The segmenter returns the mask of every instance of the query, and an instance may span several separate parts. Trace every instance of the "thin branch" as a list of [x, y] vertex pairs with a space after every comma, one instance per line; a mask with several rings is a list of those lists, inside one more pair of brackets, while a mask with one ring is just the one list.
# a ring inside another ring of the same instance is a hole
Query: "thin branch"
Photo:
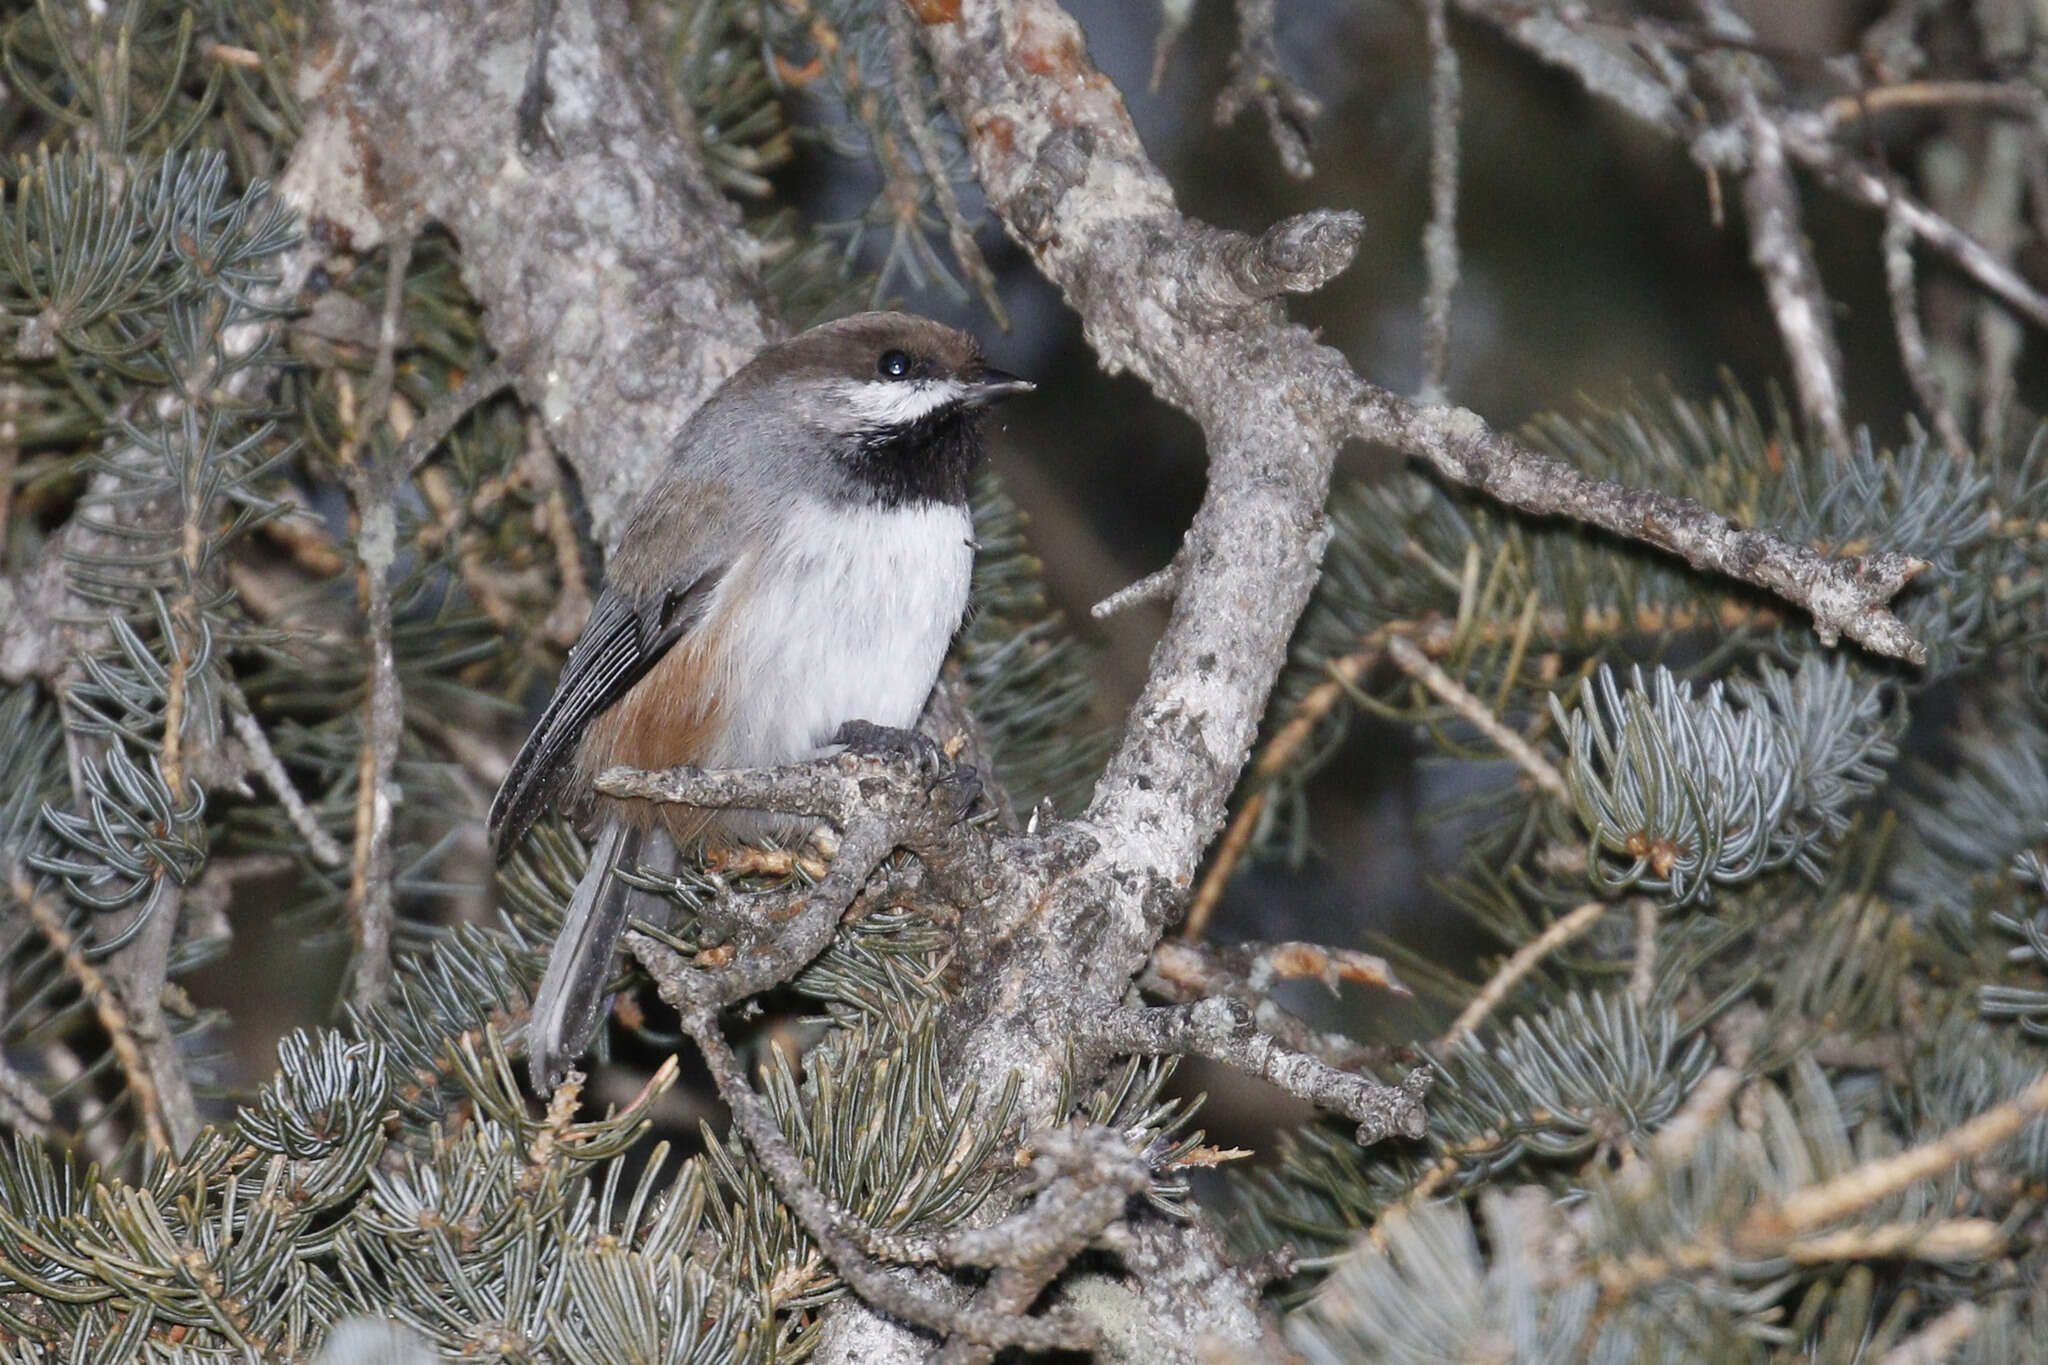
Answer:
[[1742, 77], [1735, 92], [1749, 146], [1749, 167], [1741, 198], [1749, 227], [1752, 262], [1763, 277], [1770, 304], [1789, 358], [1800, 404], [1809, 422], [1839, 459], [1848, 457], [1851, 449], [1841, 388], [1841, 357], [1819, 271], [1801, 226], [1798, 190], [1788, 167], [1780, 128], [1765, 113], [1752, 81]]
[[1878, 1365], [1938, 1365], [1951, 1359], [1961, 1345], [1976, 1333], [1981, 1321], [1981, 1312], [1975, 1303], [1964, 1300], [1954, 1304], [1885, 1353], [1878, 1361]]
[[1091, 607], [1090, 616], [1097, 620], [1105, 620], [1139, 605], [1170, 600], [1177, 588], [1180, 574], [1178, 559], [1102, 599]]
[[347, 856], [324, 828], [296, 788], [261, 724], [254, 715], [246, 696], [232, 678], [223, 678], [224, 688], [232, 726], [246, 749], [250, 766], [271, 790], [293, 827], [305, 841], [314, 858], [324, 866], [339, 866]]
[[1821, 177], [1824, 184], [1877, 211], [1894, 211], [1919, 239], [1942, 254], [2000, 302], [2040, 328], [2048, 329], [2048, 297], [2033, 287], [1985, 243], [1896, 187], [1890, 178], [1849, 157], [1840, 147], [1800, 118], [1790, 118], [1785, 123], [1785, 148], [1790, 157]]
[[1541, 454], [1493, 431], [1478, 416], [1456, 408], [1426, 408], [1363, 384], [1353, 429], [1361, 438], [1380, 441], [1421, 459], [1442, 476], [1526, 513], [1567, 517], [1682, 557], [1693, 568], [1716, 572], [1763, 589], [1808, 612], [1821, 642], [1831, 645], [1844, 635], [1875, 653], [1918, 663], [1925, 661], [1925, 647], [1887, 607], [1894, 596], [1929, 565], [1907, 554], [1883, 550], [1855, 556], [1831, 557], [1765, 530], [1743, 528], [1695, 502], [1654, 489], [1635, 489], [1592, 478], [1560, 460]]
[[1584, 934], [1612, 907], [1609, 902], [1593, 901], [1581, 905], [1557, 920], [1511, 955], [1484, 985], [1437, 1042], [1436, 1050], [1447, 1053], [1473, 1034], [1482, 1022], [1545, 957]]
[[2040, 89], [2018, 82], [1996, 82], [1949, 80], [1908, 81], [1865, 89], [1829, 100], [1819, 111], [1829, 127], [1838, 131], [1861, 123], [1868, 115], [1903, 108], [1983, 107], [2008, 112], [2019, 117], [2038, 120], [2048, 111], [2048, 97]]
[[1921, 1220], [1885, 1223], [1870, 1227], [1852, 1227], [1794, 1239], [1785, 1245], [1782, 1255], [1795, 1264], [1814, 1265], [1850, 1260], [1913, 1259], [1943, 1263], [1990, 1260], [2005, 1253], [2007, 1242], [1997, 1223], [1985, 1218], [1954, 1218], [1931, 1223]]
[[1912, 248], [1912, 230], [1894, 208], [1888, 208], [1882, 243], [1886, 278], [1899, 355], [1920, 403], [1945, 447], [1957, 458], [1967, 458], [1971, 451], [1934, 366], [1920, 316]]
[[[892, 1273], [862, 1250], [860, 1241], [877, 1238], [871, 1231], [859, 1231], [860, 1221], [817, 1187], [765, 1101], [753, 1090], [719, 1027], [714, 1009], [695, 993], [676, 989], [674, 977], [659, 983], [663, 998], [680, 1011], [683, 1030], [696, 1042], [735, 1126], [775, 1189], [843, 1279], [862, 1299], [887, 1313], [934, 1332], [998, 1346], [1017, 1346], [1035, 1350], [1088, 1350], [1096, 1341], [1092, 1327], [1066, 1317], [1027, 1317], [950, 1303], [939, 1297], [944, 1287], [923, 1288]], [[636, 954], [653, 941], [637, 934]]]
[[[1982, 153], [1974, 164], [1969, 196], [1969, 224], [1977, 238], [2002, 261], [2011, 264], [2026, 233], [2022, 227], [2026, 149], [2032, 140], [2028, 130], [2007, 121], [1988, 128]], [[2019, 321], [2000, 308], [1981, 300], [1974, 311], [1978, 373], [1976, 400], [1978, 447], [1988, 452], [2004, 449], [2016, 395], [2015, 372], [2024, 343], [2024, 331]]]
[[1138, 983], [1145, 992], [1178, 1005], [1213, 998], [1230, 998], [1250, 1011], [1256, 1027], [1288, 1050], [1314, 1056], [1343, 1071], [1382, 1059], [1385, 1050], [1361, 1044], [1344, 1034], [1318, 1031], [1274, 999], [1271, 991], [1276, 982], [1308, 978], [1320, 980], [1335, 995], [1341, 980], [1367, 985], [1405, 997], [1411, 994], [1381, 958], [1359, 952], [1299, 942], [1237, 944], [1226, 948], [1178, 939], [1160, 941]]
[[551, 544], [560, 585], [558, 599], [541, 627], [544, 637], [565, 649], [579, 637], [592, 608], [592, 596], [584, 565], [582, 544], [569, 505], [556, 457], [548, 441], [546, 428], [538, 418], [530, 417], [526, 425], [526, 447], [519, 466], [530, 486], [545, 493], [530, 513], [536, 534]]
[[416, 234], [408, 228], [393, 230], [387, 250], [385, 291], [368, 391], [358, 415], [357, 432], [367, 431], [376, 424], [386, 421], [391, 399], [395, 389], [396, 357], [403, 336], [405, 319], [404, 298], [406, 279], [416, 240]]
[[[49, 1097], [16, 1069], [4, 1052], [0, 1050], [0, 1126], [39, 1139], [48, 1139], [54, 1108]], [[9, 982], [0, 977], [0, 1018], [11, 1017], [12, 1011], [8, 1008]]]
[[1339, 1070], [1314, 1057], [1290, 1051], [1255, 1029], [1251, 1011], [1232, 999], [1216, 998], [1185, 1006], [1116, 1008], [1084, 1025], [1091, 1042], [1115, 1054], [1199, 1056], [1228, 1065], [1358, 1123], [1356, 1139], [1363, 1146], [1396, 1134], [1421, 1137], [1427, 1119], [1421, 1102], [1432, 1075], [1426, 1066], [1413, 1069], [1399, 1086], [1387, 1086], [1371, 1078]]
[[1420, 647], [1402, 635], [1391, 635], [1385, 643], [1389, 658], [1429, 691], [1470, 723], [1529, 776], [1538, 788], [1557, 801], [1570, 802], [1570, 792], [1564, 778], [1554, 765], [1518, 734], [1501, 722], [1488, 706], [1432, 661]]
[[439, 397], [406, 435], [392, 456], [392, 462], [398, 477], [411, 478], [460, 421], [479, 404], [515, 382], [519, 372], [514, 361], [501, 357], [470, 377], [455, 390]]
[[[1131, 1199], [1149, 1187], [1153, 1173], [1118, 1131], [1096, 1126], [1057, 1129], [1032, 1135], [1032, 1184], [1037, 1192], [1031, 1206], [986, 1229], [963, 1229], [945, 1237], [947, 1262], [997, 1267], [972, 1302], [974, 1312], [1002, 1317], [1022, 1316], [1067, 1266], [1122, 1218]], [[956, 1335], [936, 1357], [937, 1365], [981, 1365], [994, 1357], [993, 1344]]]
[[404, 705], [393, 640], [394, 625], [390, 578], [396, 559], [395, 460], [378, 458], [370, 434], [386, 417], [395, 380], [395, 359], [403, 321], [404, 288], [415, 239], [410, 231], [395, 233], [388, 250], [385, 300], [367, 398], [359, 410], [351, 402], [353, 391], [345, 375], [340, 378], [341, 411], [348, 434], [341, 456], [357, 517], [358, 580], [368, 657], [357, 780], [354, 846], [348, 903], [355, 944], [352, 1003], [367, 1014], [381, 1004], [394, 981], [393, 940], [395, 914], [394, 849], [398, 792], [394, 776], [404, 724]]
[[1311, 125], [1321, 111], [1320, 104], [1295, 86], [1280, 64], [1276, 42], [1277, 0], [1235, 0], [1239, 31], [1237, 46], [1230, 59], [1228, 82], [1216, 99], [1214, 117], [1217, 127], [1229, 127], [1247, 107], [1256, 105], [1263, 114], [1275, 151], [1288, 175], [1305, 180], [1314, 174]]
[[[1741, 150], [1727, 139], [1702, 137], [1685, 89], [1659, 78], [1655, 68], [1634, 49], [1635, 34], [1597, 35], [1554, 9], [1529, 7], [1518, 0], [1456, 0], [1463, 11], [1487, 21], [1542, 60], [1569, 71], [1594, 96], [1669, 137], [1682, 141], [1712, 170], [1742, 172]], [[2035, 324], [2048, 329], [2048, 299], [1971, 235], [1894, 187], [1887, 176], [1846, 152], [1834, 139], [1834, 126], [1823, 113], [1775, 115], [1788, 157], [1819, 176], [1831, 190], [1880, 211], [1896, 203], [1906, 223], [1923, 242], [1948, 257], [1984, 289]]]
[[1456, 220], [1459, 177], [1461, 80], [1458, 55], [1450, 39], [1446, 0], [1425, 0], [1426, 36], [1431, 58], [1430, 87], [1430, 218], [1422, 237], [1428, 283], [1422, 310], [1424, 376], [1418, 398], [1431, 403], [1444, 401], [1450, 360], [1451, 308], [1460, 273]]
[[909, 141], [919, 160], [941, 219], [946, 225], [949, 246], [955, 260], [971, 280], [997, 326], [1007, 332], [1011, 323], [997, 289], [995, 277], [974, 237], [973, 229], [960, 203], [936, 133], [922, 114], [923, 88], [918, 69], [914, 20], [905, 4], [891, 2], [883, 6], [889, 30], [891, 73], [899, 98], [918, 102], [906, 107], [904, 121]]
[[1656, 983], [1657, 933], [1660, 922], [1660, 912], [1655, 902], [1645, 897], [1635, 901], [1635, 945], [1629, 985], [1629, 996], [1639, 1007], [1648, 1005]]
[[853, 824], [841, 840], [831, 868], [825, 877], [804, 892], [796, 910], [765, 942], [750, 944], [722, 965], [710, 969], [690, 966], [680, 954], [637, 932], [626, 935], [626, 943], [668, 999], [671, 994], [716, 1006], [738, 1001], [791, 980], [830, 945], [841, 921], [868, 878], [887, 855], [893, 843], [882, 821]]

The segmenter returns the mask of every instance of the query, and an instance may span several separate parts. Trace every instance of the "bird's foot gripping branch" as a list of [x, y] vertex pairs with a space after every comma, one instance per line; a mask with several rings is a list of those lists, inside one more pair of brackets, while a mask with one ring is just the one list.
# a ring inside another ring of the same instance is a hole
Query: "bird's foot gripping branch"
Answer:
[[[830, 866], [778, 922], [740, 913], [722, 915], [737, 937], [693, 961], [669, 942], [635, 931], [625, 941], [702, 1053], [738, 1131], [783, 1200], [843, 1277], [873, 1308], [947, 1338], [946, 1361], [980, 1360], [1002, 1347], [1086, 1349], [1096, 1342], [1096, 1327], [1069, 1309], [1031, 1316], [1027, 1311], [1083, 1251], [1122, 1246], [1141, 1197], [1179, 1154], [1071, 1113], [1009, 1134], [1015, 1164], [1031, 1170], [1017, 1207], [992, 1223], [933, 1233], [879, 1230], [833, 1200], [810, 1173], [767, 1101], [755, 1090], [725, 1036], [719, 1012], [793, 980], [828, 948], [845, 917], [905, 903], [930, 910], [977, 954], [1000, 959], [1005, 929], [1025, 926], [1056, 880], [1084, 866], [1094, 843], [1070, 823], [1027, 835], [1001, 835], [970, 811], [978, 783], [960, 783], [957, 770], [935, 777], [928, 747], [874, 745], [785, 768], [725, 771], [608, 769], [598, 789], [615, 798], [815, 817], [832, 826]], [[1122, 1058], [1199, 1056], [1232, 1066], [1355, 1122], [1360, 1143], [1420, 1134], [1429, 1072], [1418, 1067], [1399, 1085], [1386, 1085], [1272, 1037], [1235, 990], [1204, 998], [1183, 972], [1174, 993], [1192, 1002], [1157, 1008], [1132, 1006], [1041, 1022], [1072, 1040], [1075, 1063], [1094, 1075]], [[1008, 1124], [1022, 1077], [1011, 1075], [987, 1091], [1000, 1101], [983, 1111]], [[971, 1298], [943, 1270], [991, 1271]], [[891, 866], [898, 849], [915, 862]]]

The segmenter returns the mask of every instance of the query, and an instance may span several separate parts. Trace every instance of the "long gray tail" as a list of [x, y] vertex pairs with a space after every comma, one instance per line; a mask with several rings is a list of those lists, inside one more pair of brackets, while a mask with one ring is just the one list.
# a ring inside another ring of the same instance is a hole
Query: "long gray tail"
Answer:
[[617, 821], [606, 821], [592, 848], [589, 864], [571, 899], [531, 1011], [527, 1032], [529, 1075], [534, 1088], [544, 1097], [552, 1093], [570, 1064], [583, 1054], [603, 1015], [616, 946], [632, 916], [661, 923], [673, 905], [664, 898], [635, 888], [613, 875], [623, 865], [660, 862], [665, 870], [674, 862], [675, 848], [665, 833], [629, 827]]

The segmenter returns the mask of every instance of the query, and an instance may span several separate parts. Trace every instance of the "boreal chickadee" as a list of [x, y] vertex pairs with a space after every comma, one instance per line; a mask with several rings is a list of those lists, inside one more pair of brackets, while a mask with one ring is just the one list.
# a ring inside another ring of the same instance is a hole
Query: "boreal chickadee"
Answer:
[[968, 500], [970, 474], [981, 456], [980, 414], [988, 404], [1034, 386], [985, 364], [972, 337], [924, 318], [878, 311], [827, 323], [764, 350], [722, 385], [679, 430], [663, 465], [630, 511], [602, 592], [545, 708], [493, 802], [488, 825], [501, 861], [551, 803], [590, 817], [597, 829], [591, 860], [572, 898], [528, 1022], [529, 1069], [536, 1089], [547, 1095], [598, 1024], [617, 943], [631, 915], [659, 915], [662, 902], [613, 876], [620, 865], [672, 863], [677, 849], [804, 837], [813, 822], [754, 812], [709, 812], [594, 795], [591, 782], [607, 767], [770, 767], [819, 756], [851, 721], [904, 730], [916, 722], [966, 607], [973, 550]]

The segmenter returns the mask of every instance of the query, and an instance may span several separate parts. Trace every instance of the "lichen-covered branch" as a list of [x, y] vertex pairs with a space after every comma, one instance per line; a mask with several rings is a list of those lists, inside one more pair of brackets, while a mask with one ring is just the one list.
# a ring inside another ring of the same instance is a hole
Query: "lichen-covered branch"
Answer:
[[1923, 663], [1926, 649], [1887, 605], [1927, 564], [1896, 551], [1878, 550], [1859, 556], [1831, 557], [1762, 529], [1743, 528], [1698, 503], [1654, 489], [1631, 488], [1592, 478], [1564, 462], [1531, 449], [1490, 429], [1480, 417], [1461, 409], [1425, 408], [1386, 392], [1362, 386], [1355, 432], [1420, 458], [1444, 478], [1484, 493], [1508, 506], [1537, 515], [1562, 515], [1677, 555], [1695, 568], [1723, 574], [1764, 589], [1808, 612], [1823, 643], [1848, 638], [1879, 654]]
[[[947, 1239], [951, 1263], [988, 1265], [997, 1267], [972, 1303], [977, 1312], [1011, 1317], [1026, 1313], [1055, 1278], [1124, 1216], [1127, 1205], [1150, 1184], [1151, 1172], [1120, 1133], [1099, 1127], [1056, 1129], [1032, 1137], [1032, 1182], [1036, 1194], [1030, 1207], [989, 1228], [966, 1230]], [[969, 1339], [957, 1334], [936, 1357], [938, 1365], [981, 1365], [995, 1355], [988, 1342]]]
[[1431, 1073], [1418, 1067], [1403, 1086], [1386, 1086], [1366, 1076], [1339, 1070], [1313, 1056], [1288, 1050], [1255, 1028], [1251, 1011], [1232, 998], [1214, 998], [1185, 1006], [1117, 1008], [1091, 1023], [1088, 1036], [1093, 1043], [1115, 1054], [1200, 1056], [1224, 1063], [1266, 1081], [1295, 1096], [1349, 1118], [1359, 1125], [1358, 1140], [1367, 1145], [1391, 1135], [1422, 1136], [1425, 1118], [1421, 1102]]
[[1240, 943], [1224, 947], [1169, 937], [1158, 944], [1138, 983], [1145, 992], [1179, 1005], [1214, 998], [1231, 999], [1249, 1011], [1255, 1027], [1286, 1049], [1318, 1058], [1336, 1069], [1349, 1071], [1381, 1057], [1384, 1050], [1362, 1044], [1342, 1034], [1319, 1031], [1275, 1000], [1274, 987], [1284, 981], [1318, 979], [1334, 994], [1342, 981], [1368, 985], [1403, 997], [1411, 994], [1381, 958], [1358, 951], [1302, 942]]
[[345, 228], [358, 251], [376, 245], [403, 219], [440, 222], [461, 242], [464, 284], [483, 307], [487, 335], [500, 356], [514, 357], [518, 393], [543, 416], [551, 442], [576, 471], [600, 540], [609, 546], [621, 527], [621, 514], [662, 455], [669, 435], [714, 387], [780, 330], [762, 302], [753, 244], [704, 170], [692, 135], [640, 65], [649, 46], [627, 6], [614, 0], [568, 0], [552, 18], [545, 125], [553, 145], [521, 150], [517, 107], [534, 47], [532, 7], [471, 0], [333, 0], [323, 12], [333, 57], [322, 69], [284, 191], [305, 213]]
[[1741, 199], [1750, 232], [1752, 262], [1759, 271], [1790, 360], [1795, 385], [1804, 415], [1839, 458], [1847, 458], [1851, 448], [1842, 390], [1842, 362], [1828, 304], [1810, 246], [1802, 230], [1798, 191], [1787, 163], [1780, 129], [1766, 114], [1752, 82], [1742, 80], [1737, 93], [1742, 126], [1749, 140], [1749, 171], [1744, 180]]
[[[938, 1333], [996, 1347], [1017, 1346], [1035, 1350], [1087, 1350], [1094, 1342], [1093, 1332], [1067, 1315], [1029, 1317], [976, 1304], [963, 1306], [948, 1299], [942, 1286], [921, 1286], [893, 1274], [864, 1250], [852, 1216], [817, 1187], [765, 1101], [749, 1085], [709, 1006], [674, 987], [675, 977], [659, 978], [664, 998], [680, 1010], [683, 1028], [698, 1045], [734, 1123], [782, 1199], [829, 1258], [840, 1276], [863, 1300], [904, 1321]], [[636, 934], [643, 963], [649, 959], [651, 942]]]

